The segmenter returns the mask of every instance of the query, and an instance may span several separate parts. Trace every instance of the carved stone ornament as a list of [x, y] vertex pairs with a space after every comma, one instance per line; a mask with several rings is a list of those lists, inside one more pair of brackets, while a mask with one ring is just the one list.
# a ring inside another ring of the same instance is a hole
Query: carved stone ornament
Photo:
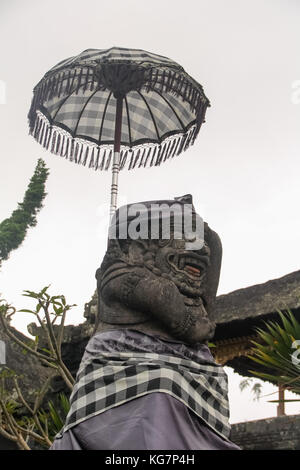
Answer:
[[[125, 224], [127, 229], [133, 219], [129, 212], [133, 205], [128, 205], [118, 209], [112, 221], [111, 229], [117, 236], [108, 240], [108, 248], [101, 265], [96, 273], [98, 296], [98, 314], [94, 331], [104, 331], [110, 329], [129, 328], [148, 333], [157, 334], [163, 338], [174, 339], [187, 343], [205, 342], [213, 337], [215, 329], [214, 306], [219, 279], [222, 254], [221, 238], [203, 222], [203, 240], [200, 248], [195, 243], [195, 249], [186, 249], [190, 240], [182, 226], [180, 239], [174, 217], [168, 215], [171, 229], [167, 239], [163, 234], [164, 213], [159, 214], [159, 237], [151, 239], [150, 222], [149, 222], [147, 234], [134, 239], [127, 234], [124, 238], [124, 223], [120, 215], [125, 211], [127, 215]], [[146, 219], [150, 221], [150, 208], [155, 204], [171, 207], [174, 203], [183, 210], [184, 206], [188, 207], [195, 227], [196, 219], [202, 220], [193, 208], [191, 194], [173, 200], [163, 201], [148, 201], [137, 204], [140, 208], [138, 221], [141, 225]], [[151, 224], [153, 219], [153, 213], [151, 213]]]

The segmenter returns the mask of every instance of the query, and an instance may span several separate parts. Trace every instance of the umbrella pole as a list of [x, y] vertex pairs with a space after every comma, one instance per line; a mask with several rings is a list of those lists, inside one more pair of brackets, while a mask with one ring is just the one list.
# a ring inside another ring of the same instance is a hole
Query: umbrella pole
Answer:
[[110, 209], [110, 221], [117, 208], [118, 183], [118, 179], [120, 167], [120, 148], [121, 136], [122, 114], [123, 100], [123, 96], [118, 96], [116, 102], [116, 112], [115, 125], [114, 146], [114, 150], [112, 170], [111, 194]]

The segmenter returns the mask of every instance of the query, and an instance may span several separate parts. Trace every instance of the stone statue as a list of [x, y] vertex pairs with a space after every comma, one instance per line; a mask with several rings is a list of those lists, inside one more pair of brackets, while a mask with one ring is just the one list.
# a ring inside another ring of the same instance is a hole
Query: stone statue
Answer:
[[[96, 272], [98, 296], [98, 311], [94, 333], [85, 350], [70, 399], [71, 407], [64, 427], [51, 449], [159, 450], [238, 449], [229, 439], [227, 377], [221, 366], [215, 363], [207, 345], [215, 330], [214, 305], [219, 279], [222, 251], [220, 237], [196, 214], [190, 194], [170, 201], [149, 201], [138, 204], [138, 211], [131, 211], [137, 206], [129, 205], [118, 209], [111, 224], [107, 250], [100, 268]], [[176, 207], [178, 212], [168, 209]], [[159, 205], [159, 210], [151, 210]], [[189, 222], [187, 230], [184, 222]]]
[[[204, 223], [204, 243], [202, 248], [196, 251], [185, 249], [186, 240], [184, 232], [181, 239], [175, 239], [171, 230], [170, 239], [165, 239], [109, 240], [107, 251], [101, 266], [97, 271], [98, 307], [97, 331], [103, 331], [114, 328], [133, 328], [146, 333], [156, 333], [166, 338], [178, 339], [191, 344], [208, 340], [213, 337], [215, 328], [213, 309], [219, 280], [222, 252], [220, 237]], [[146, 208], [152, 203], [185, 204], [192, 204], [192, 197], [188, 195], [173, 201], [153, 201], [144, 203]]]

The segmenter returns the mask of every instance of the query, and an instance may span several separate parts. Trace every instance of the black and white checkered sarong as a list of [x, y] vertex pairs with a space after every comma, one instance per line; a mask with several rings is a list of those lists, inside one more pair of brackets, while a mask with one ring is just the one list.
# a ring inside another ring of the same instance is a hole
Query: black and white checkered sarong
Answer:
[[143, 352], [101, 352], [95, 356], [83, 361], [77, 375], [77, 380], [70, 398], [71, 407], [63, 429], [56, 438], [61, 437], [64, 432], [83, 421], [114, 407], [125, 403], [135, 398], [154, 392], [167, 393], [183, 403], [207, 424], [213, 430], [227, 440], [230, 432], [229, 417], [229, 410], [227, 394], [227, 376], [223, 368], [212, 361], [200, 363], [171, 355]]

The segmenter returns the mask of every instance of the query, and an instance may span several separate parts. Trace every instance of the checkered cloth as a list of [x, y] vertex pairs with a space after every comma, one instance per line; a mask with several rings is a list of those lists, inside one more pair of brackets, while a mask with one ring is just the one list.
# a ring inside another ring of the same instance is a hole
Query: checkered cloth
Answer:
[[123, 102], [121, 142], [121, 170], [127, 162], [129, 169], [139, 166], [158, 165], [163, 161], [180, 153], [193, 144], [204, 118], [205, 112], [209, 102], [203, 91], [202, 86], [186, 73], [183, 68], [171, 59], [144, 51], [118, 48], [113, 48], [106, 50], [87, 50], [58, 64], [49, 71], [34, 89], [34, 96], [29, 114], [30, 132], [39, 143], [52, 152], [78, 163], [100, 170], [107, 169], [111, 166], [111, 153], [114, 137], [116, 106], [115, 90], [119, 90], [125, 96]]
[[[230, 432], [230, 427], [228, 422], [229, 410], [227, 395], [227, 377], [222, 367], [214, 363], [203, 360], [200, 364], [189, 359], [164, 354], [128, 352], [102, 352], [82, 363], [77, 375], [77, 380], [70, 398], [71, 407], [64, 427], [57, 437], [61, 437], [64, 432], [83, 421], [114, 407], [125, 403], [135, 398], [154, 392], [160, 392], [169, 394], [183, 403], [205, 422], [213, 430], [227, 440]], [[134, 339], [128, 335], [127, 340], [133, 344]], [[186, 347], [180, 344], [181, 349]]]

